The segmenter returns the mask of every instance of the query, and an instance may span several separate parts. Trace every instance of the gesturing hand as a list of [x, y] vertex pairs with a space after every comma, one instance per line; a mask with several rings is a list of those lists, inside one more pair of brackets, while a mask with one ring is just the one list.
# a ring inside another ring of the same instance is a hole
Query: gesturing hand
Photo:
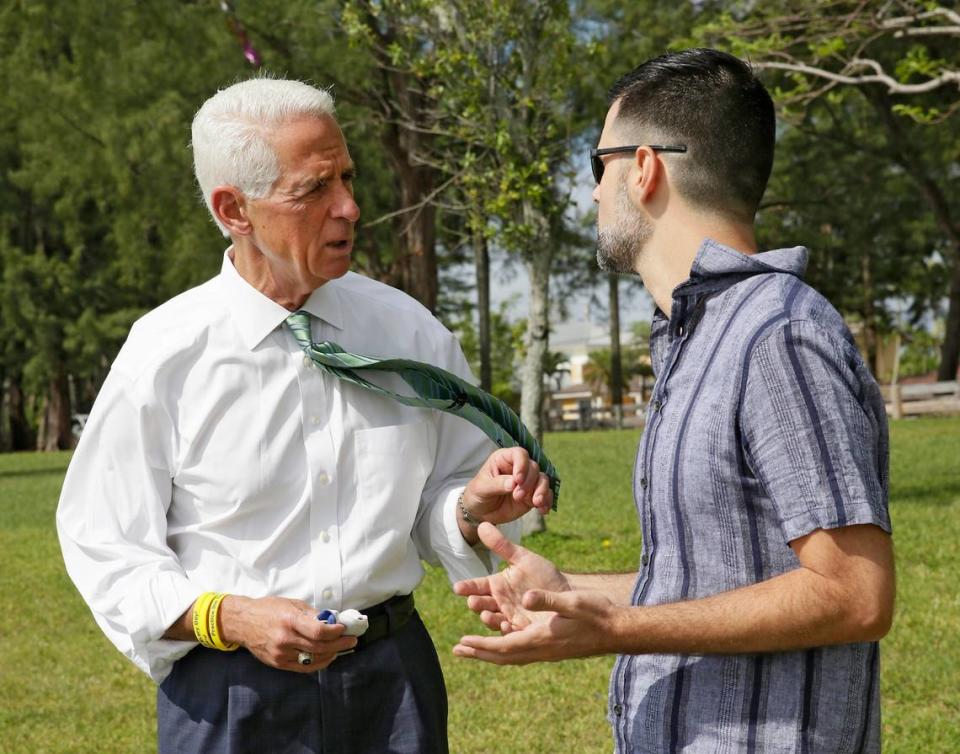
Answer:
[[[225, 641], [236, 641], [245, 647], [263, 663], [281, 669], [299, 672], [314, 672], [328, 666], [339, 652], [356, 647], [357, 638], [341, 636], [346, 627], [340, 624], [330, 625], [316, 619], [317, 611], [304, 601], [275, 597], [267, 597], [258, 599], [229, 595], [222, 603], [220, 617], [223, 628], [222, 633]], [[311, 665], [301, 665], [297, 660], [299, 652], [309, 652], [314, 656]]]
[[626, 608], [618, 607], [598, 591], [578, 591], [552, 592], [533, 590], [523, 596], [522, 607], [531, 620], [526, 626], [502, 636], [464, 636], [453, 649], [454, 655], [499, 664], [514, 664], [519, 665], [542, 661], [552, 661], [617, 652], [618, 626]]
[[467, 606], [479, 615], [484, 624], [490, 628], [505, 633], [524, 627], [535, 621], [546, 621], [550, 616], [532, 612], [523, 605], [523, 595], [530, 589], [542, 589], [560, 592], [570, 589], [566, 578], [550, 561], [510, 541], [493, 525], [485, 523], [478, 528], [478, 535], [485, 546], [509, 564], [507, 568], [491, 576], [457, 582], [454, 586], [455, 594], [467, 597]]
[[489, 628], [502, 631], [503, 636], [464, 636], [454, 648], [454, 655], [500, 664], [525, 664], [531, 662], [579, 657], [615, 651], [617, 628], [624, 611], [602, 593], [590, 590], [573, 591], [565, 575], [546, 559], [506, 539], [494, 526], [485, 523], [478, 528], [479, 537], [486, 546], [509, 564], [507, 568], [492, 576], [457, 582], [453, 591], [468, 599], [468, 607], [479, 614], [482, 621]]
[[534, 507], [547, 514], [553, 503], [553, 494], [549, 485], [549, 477], [540, 471], [538, 464], [532, 460], [524, 448], [515, 447], [494, 451], [464, 490], [464, 504], [470, 514], [477, 519], [497, 524], [515, 520]]

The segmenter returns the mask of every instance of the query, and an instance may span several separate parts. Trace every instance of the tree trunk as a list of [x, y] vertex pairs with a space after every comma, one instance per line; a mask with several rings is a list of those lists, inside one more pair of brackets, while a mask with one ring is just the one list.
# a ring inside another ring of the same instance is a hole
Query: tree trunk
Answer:
[[414, 297], [432, 312], [436, 312], [438, 289], [435, 229], [436, 210], [431, 197], [436, 185], [437, 171], [422, 163], [422, 157], [427, 151], [425, 142], [433, 138], [404, 124], [416, 124], [425, 122], [424, 109], [427, 105], [420, 90], [424, 82], [414, 80], [413, 76], [395, 66], [388, 53], [397, 33], [388, 14], [382, 17], [375, 11], [371, 2], [364, 5], [366, 27], [381, 42], [372, 48], [379, 68], [381, 85], [373, 99], [382, 108], [384, 142], [390, 155], [399, 184], [401, 209], [407, 210], [398, 215], [395, 222], [400, 247], [390, 282]]
[[7, 413], [10, 430], [11, 451], [28, 450], [35, 447], [33, 432], [27, 418], [25, 397], [18, 377], [11, 377], [8, 382], [7, 405]]
[[435, 234], [436, 209], [428, 198], [434, 187], [435, 177], [432, 168], [413, 164], [412, 159], [415, 139], [402, 133], [395, 133], [392, 138], [387, 139], [399, 183], [401, 208], [413, 208], [397, 216], [395, 223], [399, 244], [396, 283], [399, 288], [415, 298], [433, 313], [437, 309], [438, 281]]
[[866, 361], [873, 373], [875, 379], [879, 381], [881, 377], [879, 373], [879, 353], [877, 333], [871, 261], [869, 253], [865, 253], [861, 259], [861, 277], [863, 289], [862, 312]]
[[43, 407], [37, 441], [37, 449], [43, 451], [52, 451], [68, 449], [72, 446], [71, 423], [71, 414], [67, 380], [65, 372], [61, 368], [57, 374], [49, 379], [47, 387], [47, 393], [43, 401]]
[[475, 230], [472, 235], [476, 272], [479, 347], [480, 369], [480, 387], [489, 393], [492, 388], [490, 307], [490, 271], [489, 252], [487, 240], [482, 231]]
[[[544, 394], [543, 367], [548, 350], [549, 334], [549, 277], [552, 255], [552, 240], [549, 235], [547, 220], [535, 209], [527, 204], [524, 208], [525, 219], [535, 228], [542, 229], [535, 237], [533, 250], [527, 254], [525, 259], [530, 285], [530, 297], [527, 333], [527, 350], [522, 369], [521, 404], [521, 418], [529, 430], [538, 440], [542, 440], [542, 407]], [[523, 516], [523, 535], [544, 531], [546, 527], [543, 516], [536, 510], [532, 510]]]
[[929, 175], [918, 153], [914, 150], [908, 137], [904, 134], [896, 117], [891, 111], [892, 103], [890, 97], [884, 92], [878, 92], [869, 98], [880, 116], [888, 134], [894, 159], [917, 184], [919, 191], [931, 210], [937, 223], [950, 241], [951, 251], [946, 256], [950, 266], [950, 283], [944, 341], [941, 348], [941, 359], [938, 371], [938, 380], [947, 381], [956, 379], [960, 355], [960, 227], [953, 219], [949, 204], [939, 184]]
[[620, 337], [619, 302], [619, 276], [614, 273], [608, 273], [610, 321], [611, 364], [610, 388], [611, 392], [611, 403], [616, 429], [623, 429], [623, 380], [622, 357]]
[[960, 363], [960, 244], [957, 244], [948, 297], [948, 311], [946, 321], [944, 340], [941, 349], [941, 360], [937, 377], [938, 381], [951, 381], [957, 379], [958, 371], [958, 363]]

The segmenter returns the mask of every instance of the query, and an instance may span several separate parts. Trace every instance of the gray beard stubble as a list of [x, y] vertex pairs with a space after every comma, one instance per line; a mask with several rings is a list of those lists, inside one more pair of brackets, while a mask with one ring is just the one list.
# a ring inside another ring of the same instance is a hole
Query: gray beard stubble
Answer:
[[628, 200], [624, 180], [618, 185], [616, 212], [616, 218], [612, 226], [602, 231], [598, 228], [597, 241], [597, 262], [600, 269], [609, 272], [637, 275], [637, 264], [646, 243], [652, 235], [653, 227]]

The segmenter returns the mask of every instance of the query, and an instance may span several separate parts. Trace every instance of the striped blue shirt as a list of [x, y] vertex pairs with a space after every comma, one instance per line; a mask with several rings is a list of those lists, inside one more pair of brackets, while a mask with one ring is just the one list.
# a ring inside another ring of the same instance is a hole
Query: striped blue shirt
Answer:
[[[657, 311], [651, 333], [651, 357], [657, 378], [635, 464], [634, 493], [644, 544], [633, 599], [635, 605], [653, 605], [701, 598], [762, 581], [800, 566], [788, 543], [817, 529], [870, 523], [891, 531], [887, 507], [888, 439], [883, 399], [840, 314], [802, 279], [808, 255], [803, 247], [784, 249], [748, 256], [708, 240], [699, 250], [688, 279], [673, 291], [671, 319]], [[617, 752], [874, 752], [880, 749], [879, 660], [877, 643], [861, 643], [782, 653], [726, 655], [620, 655], [611, 677], [609, 711]]]

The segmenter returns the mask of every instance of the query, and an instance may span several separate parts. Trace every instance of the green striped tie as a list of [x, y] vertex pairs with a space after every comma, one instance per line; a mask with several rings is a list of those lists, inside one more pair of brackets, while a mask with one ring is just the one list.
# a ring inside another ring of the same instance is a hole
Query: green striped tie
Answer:
[[[329, 341], [318, 343], [312, 342], [309, 313], [301, 310], [287, 316], [286, 323], [299, 345], [317, 366], [336, 377], [391, 398], [407, 406], [437, 409], [458, 415], [480, 428], [500, 447], [522, 446], [549, 478], [554, 497], [554, 510], [559, 497], [560, 480], [553, 465], [547, 458], [538, 442], [527, 430], [518, 416], [504, 402], [443, 369], [418, 361], [403, 359], [376, 359], [346, 352], [338, 345]], [[381, 387], [363, 378], [356, 370], [367, 369], [398, 374], [415, 392], [417, 396], [405, 396]]]

